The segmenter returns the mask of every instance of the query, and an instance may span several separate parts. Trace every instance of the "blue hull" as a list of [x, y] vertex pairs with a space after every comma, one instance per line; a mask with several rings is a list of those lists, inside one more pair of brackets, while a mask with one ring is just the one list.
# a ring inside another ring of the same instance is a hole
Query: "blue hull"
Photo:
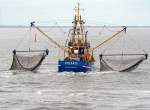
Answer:
[[58, 72], [65, 72], [63, 71], [70, 72], [85, 72], [93, 70], [92, 69], [92, 64], [86, 61], [78, 61], [74, 60], [70, 61], [66, 60], [60, 61], [59, 59], [58, 64]]

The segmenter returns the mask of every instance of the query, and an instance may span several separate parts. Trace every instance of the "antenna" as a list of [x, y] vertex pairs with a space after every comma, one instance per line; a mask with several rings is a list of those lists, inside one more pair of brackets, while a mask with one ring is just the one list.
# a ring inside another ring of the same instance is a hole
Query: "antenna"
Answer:
[[79, 1], [76, 7], [75, 5], [75, 20], [78, 24], [79, 23], [83, 22], [80, 12], [80, 11], [84, 9], [80, 9], [80, 5]]

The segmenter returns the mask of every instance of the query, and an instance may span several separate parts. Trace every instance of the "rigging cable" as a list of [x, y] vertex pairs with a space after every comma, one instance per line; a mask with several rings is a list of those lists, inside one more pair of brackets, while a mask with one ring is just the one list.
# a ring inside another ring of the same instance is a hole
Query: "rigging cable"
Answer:
[[123, 27], [123, 29], [117, 32], [107, 39], [105, 40], [104, 41], [93, 48], [90, 49], [90, 51], [93, 51], [100, 47], [106, 43], [110, 41], [122, 32], [125, 31], [126, 31], [126, 27]]

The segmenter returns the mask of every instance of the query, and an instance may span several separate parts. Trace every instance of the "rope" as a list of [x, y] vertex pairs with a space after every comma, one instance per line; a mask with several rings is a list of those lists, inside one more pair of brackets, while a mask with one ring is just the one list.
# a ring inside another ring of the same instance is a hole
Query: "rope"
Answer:
[[16, 50], [19, 46], [20, 47], [21, 44], [24, 44], [22, 43], [26, 40], [24, 40], [28, 35], [29, 30], [24, 34], [25, 35], [20, 38], [22, 39], [20, 39], [16, 42], [20, 42], [15, 44], [17, 44], [15, 47]]
[[124, 31], [125, 31], [126, 27], [124, 27], [124, 28], [113, 35], [107, 39], [103, 41], [103, 42], [99, 44], [95, 47], [91, 49], [90, 50], [90, 51], [94, 51], [95, 50], [101, 46], [114, 38], [119, 34]]
[[65, 36], [66, 34], [66, 32], [61, 28], [62, 27], [58, 25], [58, 22], [55, 23], [55, 24], [60, 30], [61, 31], [62, 31]]
[[[131, 41], [134, 41], [134, 43], [136, 43], [137, 46], [138, 48], [139, 49], [143, 51], [143, 53], [147, 54], [147, 52], [143, 48], [142, 49], [140, 43], [137, 43], [137, 40], [134, 39], [131, 36], [129, 36], [129, 34], [126, 34], [128, 38], [129, 37], [129, 39], [131, 39]], [[134, 45], [135, 45], [135, 44]]]
[[56, 45], [57, 47], [63, 50], [65, 50], [65, 47], [60, 45], [61, 44], [59, 44], [54, 40], [50, 37], [38, 27], [34, 25], [34, 22], [31, 22], [31, 28], [33, 26], [46, 37], [50, 40], [49, 41]]

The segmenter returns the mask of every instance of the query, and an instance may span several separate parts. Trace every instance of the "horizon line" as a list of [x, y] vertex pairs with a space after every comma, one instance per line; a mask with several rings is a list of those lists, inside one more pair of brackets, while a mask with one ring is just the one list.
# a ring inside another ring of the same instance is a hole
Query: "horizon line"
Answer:
[[[150, 27], [150, 24], [149, 26], [147, 25], [86, 25], [83, 27], [96, 27], [94, 28], [98, 27], [96, 28], [101, 27], [105, 27], [103, 26], [109, 27], [113, 27], [111, 28], [115, 27], [113, 28], [118, 27], [124, 27], [122, 26], [131, 27], [129, 28], [134, 27]], [[16, 28], [14, 27], [18, 28], [16, 27], [21, 28], [28, 28], [31, 26], [27, 25], [0, 25], [0, 28], [14, 28], [12, 27]], [[53, 28], [63, 27], [66, 28], [73, 27], [71, 26], [65, 25], [57, 26], [49, 25], [51, 26], [45, 25], [46, 26], [40, 25], [38, 25], [39, 27], [48, 28], [48, 27]]]

